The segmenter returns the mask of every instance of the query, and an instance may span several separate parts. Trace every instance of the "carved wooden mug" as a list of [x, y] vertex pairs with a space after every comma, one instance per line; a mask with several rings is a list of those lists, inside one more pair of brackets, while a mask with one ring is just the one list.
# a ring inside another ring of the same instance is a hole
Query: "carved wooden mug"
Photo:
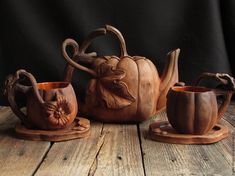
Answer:
[[[120, 123], [127, 122], [140, 122], [146, 120], [157, 112], [165, 108], [166, 100], [166, 95], [170, 87], [174, 85], [178, 80], [178, 57], [180, 50], [178, 49], [171, 52], [167, 55], [166, 66], [161, 77], [160, 77], [154, 64], [147, 58], [140, 56], [129, 56], [127, 52], [125, 41], [121, 33], [114, 27], [107, 25], [103, 28], [100, 28], [92, 32], [83, 43], [79, 47], [76, 41], [71, 39], [67, 39], [63, 42], [62, 49], [64, 57], [68, 63], [65, 74], [65, 81], [71, 81], [73, 73], [74, 67], [89, 73], [93, 77], [89, 82], [87, 88], [85, 104], [83, 110], [91, 116], [98, 120], [106, 122], [116, 122]], [[110, 56], [96, 57], [96, 53], [91, 53], [87, 54], [86, 51], [93, 39], [99, 36], [107, 34], [108, 33], [114, 34], [119, 40], [121, 52], [120, 57], [114, 56]], [[73, 56], [71, 59], [66, 51], [67, 46], [72, 46], [74, 50]], [[91, 65], [90, 69], [80, 64], [82, 63]]]
[[226, 74], [222, 74], [204, 73], [197, 82], [198, 84], [202, 78], [212, 77], [217, 79], [227, 86], [227, 90], [224, 95], [223, 93], [224, 99], [220, 107], [218, 109], [215, 90], [209, 88], [197, 86], [173, 86], [169, 91], [167, 97], [167, 116], [170, 123], [174, 129], [181, 133], [188, 134], [198, 134], [200, 135], [205, 134], [211, 130], [214, 126], [221, 118], [224, 113], [227, 109], [234, 90], [235, 90], [235, 82], [233, 78]]
[[[78, 110], [76, 97], [73, 89], [70, 83], [66, 82], [49, 82], [37, 83], [33, 75], [29, 73], [24, 70], [18, 70], [15, 75], [9, 75], [5, 83], [6, 85], [6, 92], [8, 99], [10, 105], [12, 110], [20, 119], [25, 126], [29, 128], [34, 128], [46, 130], [51, 130], [62, 129], [68, 127], [73, 121], [76, 116]], [[24, 93], [27, 97], [27, 103], [26, 107], [27, 115], [22, 112], [18, 107], [15, 100], [15, 93], [18, 91]], [[28, 78], [33, 86], [26, 86], [19, 83], [20, 76], [24, 76]]]

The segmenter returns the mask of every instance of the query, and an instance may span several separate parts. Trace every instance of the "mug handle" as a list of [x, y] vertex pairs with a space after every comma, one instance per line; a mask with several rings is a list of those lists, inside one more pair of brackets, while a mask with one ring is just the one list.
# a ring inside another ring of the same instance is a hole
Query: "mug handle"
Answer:
[[[19, 118], [26, 127], [30, 128], [32, 127], [29, 122], [26, 114], [21, 111], [16, 102], [15, 97], [15, 93], [17, 92], [21, 92], [26, 94], [33, 86], [33, 89], [35, 89], [36, 83], [36, 81], [32, 75], [24, 70], [18, 70], [15, 75], [9, 75], [6, 80], [5, 83], [5, 89], [4, 93], [6, 97], [7, 96], [8, 101], [12, 110]], [[32, 84], [33, 84], [32, 87], [31, 86], [25, 86], [18, 83], [21, 74], [29, 78]], [[41, 95], [36, 94], [37, 97]]]
[[220, 91], [216, 89], [213, 89], [216, 95], [218, 96], [223, 95], [223, 101], [219, 108], [218, 109], [218, 114], [217, 121], [219, 121], [222, 117], [226, 111], [230, 103], [230, 101], [235, 90], [235, 79], [231, 76], [227, 74], [223, 73], [208, 73], [206, 72], [199, 76], [195, 84], [197, 86], [198, 86], [202, 79], [208, 79], [210, 78], [215, 79], [221, 82], [221, 83], [225, 88], [227, 90], [223, 91]]

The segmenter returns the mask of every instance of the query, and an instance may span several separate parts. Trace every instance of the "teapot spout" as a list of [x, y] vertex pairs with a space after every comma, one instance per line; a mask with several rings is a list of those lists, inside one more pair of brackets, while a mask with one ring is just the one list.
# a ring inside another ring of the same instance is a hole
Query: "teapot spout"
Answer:
[[165, 108], [166, 102], [166, 96], [168, 91], [174, 84], [178, 82], [179, 78], [178, 73], [178, 59], [180, 51], [180, 49], [176, 49], [168, 53], [166, 59], [166, 63], [165, 67], [161, 76], [161, 81], [159, 91], [160, 94], [158, 99], [157, 106], [156, 110], [159, 111]]

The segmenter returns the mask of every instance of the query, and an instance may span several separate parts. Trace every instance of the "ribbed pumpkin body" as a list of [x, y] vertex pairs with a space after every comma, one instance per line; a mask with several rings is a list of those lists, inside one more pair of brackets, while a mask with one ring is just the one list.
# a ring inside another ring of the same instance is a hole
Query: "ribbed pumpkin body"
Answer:
[[216, 97], [214, 92], [209, 89], [197, 87], [184, 86], [186, 87], [174, 87], [169, 90], [167, 97], [167, 116], [170, 123], [174, 129], [181, 133], [194, 134], [204, 134], [211, 130], [217, 121], [217, 113], [218, 115], [217, 102]]
[[85, 108], [86, 108], [87, 113], [96, 119], [106, 122], [139, 122], [145, 120], [155, 113], [156, 109], [157, 101], [159, 94], [160, 79], [156, 68], [152, 62], [144, 57], [136, 56], [133, 57], [127, 56], [120, 58], [113, 56], [101, 58], [96, 59], [95, 65], [95, 69], [98, 74], [98, 78], [93, 79], [89, 82], [87, 91]]

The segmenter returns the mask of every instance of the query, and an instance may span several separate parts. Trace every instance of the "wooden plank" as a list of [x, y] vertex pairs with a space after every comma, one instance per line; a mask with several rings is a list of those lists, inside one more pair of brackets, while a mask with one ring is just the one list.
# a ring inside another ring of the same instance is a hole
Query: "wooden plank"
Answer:
[[45, 154], [46, 154], [50, 147], [50, 142], [45, 142], [37, 141], [39, 142], [32, 141], [28, 141], [15, 138], [13, 128], [15, 124], [18, 120], [17, 118], [8, 107], [2, 107], [0, 113], [0, 175], [4, 175], [8, 176], [15, 175], [13, 176], [22, 175], [26, 176], [28, 175], [32, 175], [35, 171], [43, 159]]
[[91, 129], [91, 133], [90, 137], [84, 139], [65, 142], [55, 143], [48, 154], [46, 159], [41, 166], [35, 175], [77, 175], [81, 176], [94, 175], [140, 175], [144, 175], [141, 154], [136, 125], [104, 125], [104, 127], [99, 123], [92, 123]]
[[[154, 120], [151, 120], [140, 125], [141, 144], [143, 154], [145, 171], [148, 176], [155, 175], [153, 176], [162, 175], [210, 175], [215, 174], [224, 175], [228, 175], [228, 176], [233, 174], [233, 163], [234, 143], [234, 139], [232, 133], [234, 133], [234, 127], [229, 123], [222, 118], [221, 123], [229, 127], [230, 133], [229, 137], [217, 143], [208, 145], [188, 145], [170, 144], [153, 141], [148, 138], [147, 133], [149, 125]], [[157, 120], [162, 119], [166, 119], [166, 113], [162, 113], [156, 116]]]
[[137, 126], [133, 125], [105, 124], [104, 127], [103, 133], [106, 134], [103, 145], [97, 157], [97, 159], [93, 165], [92, 173], [91, 175], [99, 176], [104, 175], [104, 176], [108, 175], [119, 176], [119, 175], [126, 176], [140, 176], [144, 175], [144, 172], [142, 160], [139, 140]]
[[56, 176], [60, 175], [64, 176], [68, 175], [72, 175], [87, 176], [89, 173], [93, 163], [102, 145], [104, 137], [102, 134], [103, 123], [91, 122], [91, 131], [90, 136], [82, 139], [77, 139], [69, 141], [63, 142], [58, 142], [54, 143], [46, 158], [41, 165], [35, 175], [40, 175], [51, 176], [56, 175]]

